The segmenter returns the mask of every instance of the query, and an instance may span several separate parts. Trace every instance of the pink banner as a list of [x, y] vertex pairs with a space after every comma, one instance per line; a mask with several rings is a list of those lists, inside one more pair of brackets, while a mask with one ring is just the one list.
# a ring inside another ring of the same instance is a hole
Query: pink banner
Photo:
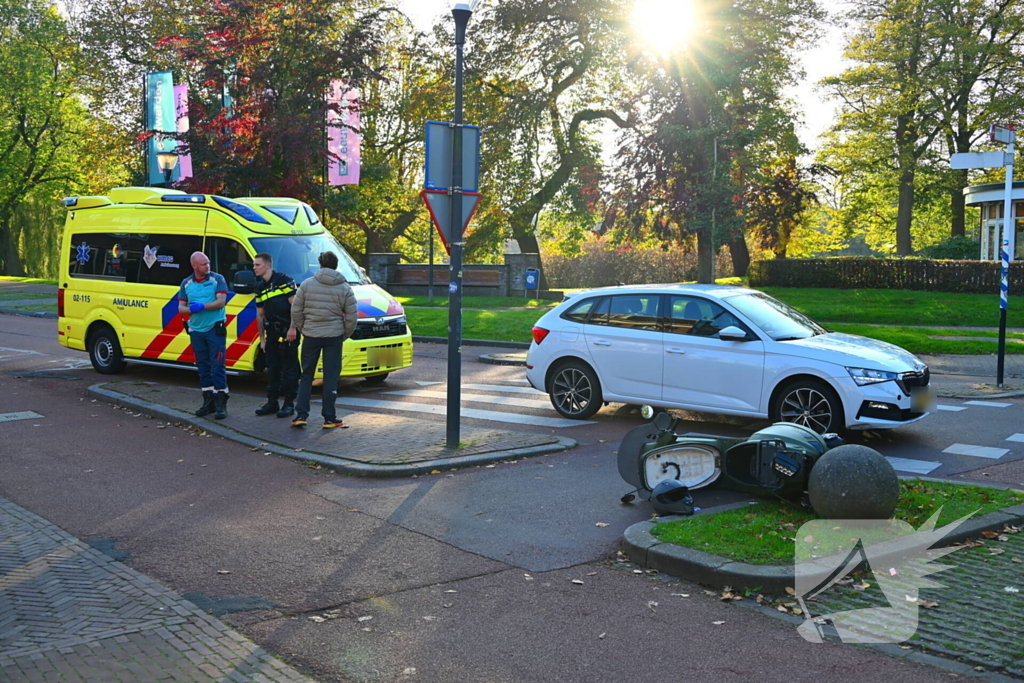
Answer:
[[360, 116], [358, 106], [358, 91], [354, 89], [346, 89], [344, 81], [332, 79], [327, 104], [337, 104], [339, 111], [328, 109], [327, 116], [327, 124], [328, 150], [331, 154], [328, 167], [328, 184], [332, 186], [359, 183], [360, 171], [360, 134], [357, 132], [360, 126]]
[[[188, 84], [179, 84], [174, 86], [174, 98], [176, 118], [176, 131], [179, 133], [186, 133], [189, 129], [188, 100]], [[190, 155], [186, 154], [179, 155], [177, 169], [179, 173], [177, 179], [181, 180], [192, 177], [192, 164]]]

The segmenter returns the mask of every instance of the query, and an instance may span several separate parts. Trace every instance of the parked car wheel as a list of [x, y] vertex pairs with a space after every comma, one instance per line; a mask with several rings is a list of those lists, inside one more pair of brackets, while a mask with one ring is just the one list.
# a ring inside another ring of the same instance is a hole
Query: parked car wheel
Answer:
[[126, 365], [116, 333], [109, 326], [104, 326], [95, 330], [89, 337], [88, 348], [91, 362], [95, 370], [102, 374], [117, 374], [123, 371]]
[[797, 381], [788, 385], [778, 393], [771, 407], [770, 417], [773, 422], [789, 422], [806, 426], [818, 433], [835, 432], [846, 427], [841, 400], [834, 390], [822, 381], [807, 379]]
[[586, 419], [595, 414], [602, 406], [602, 397], [600, 383], [594, 371], [583, 363], [572, 361], [559, 366], [552, 376], [549, 385], [549, 393], [552, 404], [558, 413], [564, 417], [572, 419]]

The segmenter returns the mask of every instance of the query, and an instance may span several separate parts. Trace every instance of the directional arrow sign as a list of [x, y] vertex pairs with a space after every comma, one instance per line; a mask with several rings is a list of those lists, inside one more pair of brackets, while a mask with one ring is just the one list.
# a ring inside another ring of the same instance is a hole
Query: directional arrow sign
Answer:
[[[450, 234], [451, 226], [453, 196], [444, 191], [423, 189], [421, 195], [426, 203], [433, 222], [438, 231], [447, 253], [451, 254], [450, 245], [453, 240]], [[462, 232], [463, 235], [478, 206], [481, 195], [476, 192], [466, 192], [460, 195], [462, 200], [462, 211], [461, 215], [463, 219]]]
[[974, 153], [959, 153], [951, 155], [950, 160], [951, 168], [955, 170], [983, 168], [998, 168], [1007, 165], [1006, 158], [1006, 153], [1002, 151], [990, 151], [992, 152]]

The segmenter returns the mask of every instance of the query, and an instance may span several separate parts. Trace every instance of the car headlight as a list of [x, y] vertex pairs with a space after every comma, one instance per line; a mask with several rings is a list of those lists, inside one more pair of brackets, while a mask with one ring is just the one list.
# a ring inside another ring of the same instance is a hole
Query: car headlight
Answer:
[[863, 386], [882, 382], [898, 380], [898, 373], [892, 372], [868, 369], [863, 368], [847, 367], [847, 371], [858, 386]]

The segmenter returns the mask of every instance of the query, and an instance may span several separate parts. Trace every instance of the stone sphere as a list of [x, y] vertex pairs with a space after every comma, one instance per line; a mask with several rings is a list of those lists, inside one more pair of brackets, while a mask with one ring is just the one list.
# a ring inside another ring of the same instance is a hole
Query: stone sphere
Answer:
[[887, 519], [891, 517], [899, 501], [900, 489], [899, 480], [893, 467], [882, 455], [873, 449], [862, 445], [849, 444], [840, 446], [825, 453], [816, 463], [810, 473], [808, 491], [811, 504], [816, 512], [821, 516], [834, 519]]

